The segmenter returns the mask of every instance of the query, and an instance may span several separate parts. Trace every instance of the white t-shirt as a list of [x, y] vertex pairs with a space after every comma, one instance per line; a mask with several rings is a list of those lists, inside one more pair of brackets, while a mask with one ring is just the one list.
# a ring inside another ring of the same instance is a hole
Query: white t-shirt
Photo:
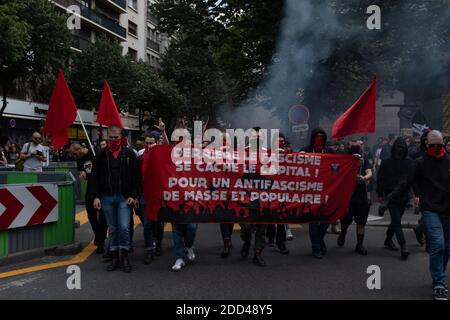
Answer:
[[[35, 157], [33, 156], [24, 161], [24, 172], [42, 172], [42, 169], [43, 163]], [[30, 143], [26, 143], [23, 147], [21, 152], [25, 154], [31, 154], [36, 152], [40, 152], [42, 154], [40, 155], [45, 155], [46, 150], [43, 146], [39, 144], [37, 145], [31, 142]]]

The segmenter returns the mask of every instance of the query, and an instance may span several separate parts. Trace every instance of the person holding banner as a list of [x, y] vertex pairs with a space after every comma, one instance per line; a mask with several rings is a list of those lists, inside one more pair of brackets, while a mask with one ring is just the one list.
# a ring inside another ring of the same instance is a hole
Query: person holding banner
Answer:
[[122, 132], [121, 128], [111, 125], [108, 129], [108, 147], [98, 153], [94, 160], [91, 179], [91, 196], [93, 199], [93, 205], [96, 210], [103, 209], [108, 225], [111, 242], [110, 247], [113, 257], [111, 264], [107, 266], [107, 271], [113, 271], [120, 267], [126, 272], [130, 272], [132, 268], [129, 261], [128, 255], [130, 248], [130, 239], [129, 226], [132, 208], [136, 203], [139, 191], [141, 173], [140, 173], [137, 160], [133, 150], [123, 145]]
[[[312, 249], [312, 256], [318, 259], [322, 259], [327, 252], [327, 248], [324, 239], [330, 223], [309, 223], [309, 233]], [[312, 130], [310, 140], [310, 145], [302, 149], [301, 152], [314, 153], [334, 153], [332, 149], [326, 146], [327, 140], [327, 135], [325, 131], [321, 128], [316, 128]]]
[[354, 251], [362, 255], [367, 255], [368, 253], [363, 244], [365, 231], [365, 227], [368, 218], [370, 207], [368, 199], [366, 182], [372, 178], [372, 167], [368, 159], [362, 155], [363, 151], [361, 147], [361, 141], [355, 139], [349, 140], [348, 149], [348, 153], [354, 155], [360, 155], [361, 163], [357, 177], [357, 181], [350, 203], [348, 212], [341, 220], [341, 232], [338, 237], [337, 243], [339, 247], [342, 247], [345, 243], [346, 236], [348, 228], [354, 220], [357, 225], [357, 245]]
[[[268, 224], [267, 227], [267, 236], [269, 241], [269, 246], [273, 246], [274, 241], [278, 248], [278, 252], [282, 254], [289, 254], [289, 251], [286, 246], [287, 235], [287, 231], [286, 229], [287, 225], [283, 224]], [[275, 141], [274, 145], [276, 146], [279, 153], [283, 153], [286, 152], [286, 138], [281, 132], [278, 137], [278, 141]]]
[[[246, 259], [250, 252], [251, 243], [252, 239], [252, 233], [255, 232], [254, 255], [253, 259], [253, 263], [257, 265], [262, 267], [266, 266], [266, 263], [262, 257], [262, 251], [264, 250], [265, 246], [266, 224], [241, 224], [241, 238], [244, 242], [241, 251], [241, 258]], [[258, 152], [265, 149], [261, 146], [261, 142], [263, 138], [261, 130], [260, 132], [260, 127], [254, 127], [251, 134], [249, 141], [249, 145], [245, 149], [246, 153], [253, 152]], [[259, 200], [255, 200], [249, 204], [248, 209], [250, 215], [259, 215], [260, 209]]]

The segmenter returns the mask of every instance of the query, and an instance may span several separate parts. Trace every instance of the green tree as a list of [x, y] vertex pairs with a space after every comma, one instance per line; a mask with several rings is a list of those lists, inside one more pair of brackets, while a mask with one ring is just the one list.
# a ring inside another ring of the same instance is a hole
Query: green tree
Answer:
[[70, 52], [70, 34], [66, 25], [66, 18], [56, 11], [55, 7], [46, 0], [25, 0], [21, 1], [5, 0], [0, 0], [0, 84], [2, 88], [3, 103], [0, 112], [1, 117], [7, 105], [6, 98], [12, 89], [22, 90], [32, 97], [39, 99], [48, 98], [59, 68], [65, 68], [69, 60]]
[[174, 84], [160, 76], [152, 67], [145, 63], [132, 61], [130, 57], [122, 55], [122, 48], [118, 43], [112, 42], [106, 38], [101, 38], [81, 53], [77, 54], [73, 61], [70, 78], [75, 99], [80, 108], [89, 109], [97, 109], [101, 96], [105, 79], [110, 86], [116, 103], [120, 111], [134, 111], [138, 109], [141, 123], [143, 111], [150, 111], [154, 116], [169, 119], [176, 116], [181, 108], [186, 104], [186, 100], [179, 92]]

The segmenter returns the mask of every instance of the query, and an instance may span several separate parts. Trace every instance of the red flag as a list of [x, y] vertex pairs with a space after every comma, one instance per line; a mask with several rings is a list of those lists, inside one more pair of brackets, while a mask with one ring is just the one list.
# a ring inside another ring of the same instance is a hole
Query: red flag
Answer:
[[54, 148], [60, 148], [68, 143], [68, 128], [74, 123], [77, 113], [77, 108], [72, 95], [64, 77], [62, 70], [59, 70], [58, 76], [53, 91], [50, 101], [47, 115], [43, 130], [51, 136], [51, 142]]
[[350, 135], [358, 133], [371, 133], [375, 132], [376, 108], [376, 94], [377, 78], [376, 75], [370, 85], [356, 102], [339, 117], [334, 124], [332, 130], [332, 138], [337, 139]]
[[110, 88], [108, 84], [105, 79], [104, 84], [104, 88], [101, 99], [98, 111], [98, 114], [96, 122], [102, 125], [109, 126], [107, 127], [113, 126], [117, 126], [121, 128], [124, 127], [121, 120], [118, 110], [113, 98]]

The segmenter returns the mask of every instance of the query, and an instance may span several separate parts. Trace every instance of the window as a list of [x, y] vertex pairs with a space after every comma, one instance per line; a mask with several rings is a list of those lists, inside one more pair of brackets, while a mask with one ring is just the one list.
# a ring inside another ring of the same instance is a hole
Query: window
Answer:
[[137, 61], [137, 51], [131, 48], [128, 48], [128, 53], [131, 59], [135, 61]]
[[138, 10], [137, 1], [138, 0], [128, 0], [128, 6], [133, 9], [137, 11]]
[[134, 23], [130, 21], [128, 23], [128, 30], [129, 34], [133, 35], [137, 37], [138, 32], [137, 30], [138, 26]]

